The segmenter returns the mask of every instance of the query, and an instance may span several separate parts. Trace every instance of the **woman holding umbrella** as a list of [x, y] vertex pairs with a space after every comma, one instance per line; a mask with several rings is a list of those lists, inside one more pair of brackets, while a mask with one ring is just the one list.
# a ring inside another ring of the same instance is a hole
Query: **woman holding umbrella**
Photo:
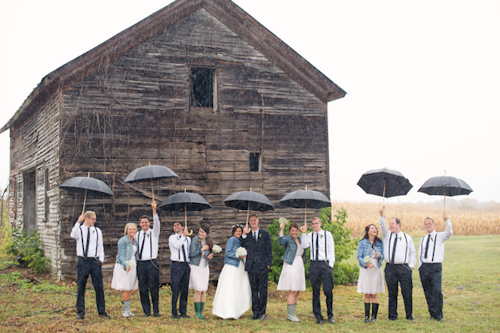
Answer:
[[118, 242], [118, 254], [115, 265], [112, 280], [112, 288], [118, 290], [122, 291], [122, 302], [123, 306], [122, 313], [123, 317], [135, 316], [130, 311], [131, 292], [138, 289], [138, 285], [135, 256], [137, 251], [137, 246], [134, 241], [134, 236], [137, 232], [137, 225], [134, 223], [126, 223], [124, 231], [124, 235]]
[[232, 237], [226, 242], [225, 259], [225, 264], [221, 272], [218, 283], [216, 292], [213, 303], [213, 309], [212, 313], [217, 316], [224, 319], [237, 319], [242, 315], [250, 308], [251, 298], [251, 289], [248, 274], [245, 270], [245, 266], [244, 261], [246, 257], [246, 250], [241, 245], [241, 238], [244, 228], [240, 225], [234, 225], [232, 228]]
[[[381, 267], [384, 256], [383, 241], [378, 237], [378, 230], [375, 225], [371, 224], [365, 227], [365, 236], [359, 243], [357, 257], [360, 267], [358, 283], [356, 292], [365, 294], [364, 306], [365, 308], [365, 323], [377, 321], [376, 320], [379, 305], [377, 299], [377, 293], [385, 291], [384, 286], [384, 281]], [[370, 321], [370, 302], [372, 307], [372, 318]]]
[[288, 320], [294, 322], [301, 322], [296, 316], [296, 310], [300, 291], [305, 291], [305, 273], [303, 259], [304, 249], [301, 244], [299, 237], [299, 227], [297, 223], [291, 223], [289, 229], [289, 235], [284, 236], [285, 221], [280, 222], [280, 231], [278, 241], [279, 244], [285, 246], [285, 252], [281, 259], [283, 260], [283, 267], [277, 287], [278, 290], [289, 290], [290, 292], [287, 299], [287, 308]]
[[208, 224], [201, 224], [200, 226], [198, 235], [194, 237], [190, 245], [189, 264], [191, 271], [190, 276], [189, 289], [195, 289], [194, 300], [196, 318], [201, 319], [206, 319], [202, 314], [206, 297], [206, 292], [208, 288], [209, 274], [209, 262], [213, 257], [214, 253], [212, 252], [213, 242], [210, 236], [209, 237], [210, 228]]

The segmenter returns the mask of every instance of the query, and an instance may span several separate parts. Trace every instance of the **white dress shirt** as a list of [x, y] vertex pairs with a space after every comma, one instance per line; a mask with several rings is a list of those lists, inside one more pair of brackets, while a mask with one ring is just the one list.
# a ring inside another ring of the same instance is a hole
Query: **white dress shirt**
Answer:
[[90, 228], [90, 238], [87, 253], [87, 258], [98, 258], [102, 262], [104, 262], [104, 258], [103, 239], [101, 230], [99, 228], [92, 226], [89, 228], [84, 224], [80, 224], [79, 222], [76, 222], [71, 232], [70, 236], [76, 240], [76, 246], [77, 256], [84, 257], [85, 249], [87, 245], [87, 239], [88, 231]]
[[[328, 260], [330, 267], [334, 268], [335, 259], [335, 255], [334, 242], [332, 234], [328, 231], [321, 229], [319, 233], [313, 232], [301, 235], [301, 242], [304, 249], [310, 247], [310, 259], [313, 260], [325, 261]], [[318, 245], [318, 258], [316, 258], [316, 248]]]
[[[385, 222], [385, 217], [380, 217], [379, 221], [381, 229], [384, 242], [384, 254], [386, 262], [390, 264], [392, 259], [393, 253], [395, 253], [394, 264], [408, 264], [410, 268], [414, 268], [416, 264], [416, 252], [414, 244], [412, 238], [408, 235], [401, 231], [397, 234], [390, 232]], [[394, 243], [397, 237], [396, 249], [394, 252]]]
[[[174, 234], [169, 237], [169, 246], [171, 254], [171, 261], [182, 262], [189, 262], [189, 255], [191, 239], [190, 237], [186, 237], [181, 234]], [[181, 253], [184, 252], [184, 255]]]
[[[432, 233], [428, 234], [421, 239], [419, 249], [419, 269], [423, 262], [424, 263], [442, 263], [444, 259], [444, 245], [445, 241], [449, 239], [453, 235], [452, 224], [449, 218], [446, 221], [446, 228], [444, 232], [439, 232], [433, 231]], [[425, 248], [429, 237], [430, 237], [427, 258], [425, 258]]]
[[[145, 232], [141, 229], [134, 237], [135, 241], [138, 247], [137, 252], [137, 259], [141, 261], [145, 261], [155, 259], [157, 259], [158, 253], [158, 244], [160, 233], [160, 222], [159, 218], [156, 213], [153, 217], [153, 229], [149, 229]], [[140, 257], [140, 253], [142, 253], [142, 257]]]

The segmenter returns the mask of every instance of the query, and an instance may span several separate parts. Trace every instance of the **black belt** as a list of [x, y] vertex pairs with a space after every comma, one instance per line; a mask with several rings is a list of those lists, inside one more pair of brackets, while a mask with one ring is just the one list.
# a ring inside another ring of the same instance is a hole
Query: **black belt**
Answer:
[[433, 265], [442, 264], [442, 262], [432, 262], [428, 263], [422, 262], [422, 265]]
[[393, 266], [398, 265], [410, 265], [408, 263], [396, 264], [392, 264], [388, 262], [386, 262], [386, 265], [395, 265]]
[[156, 261], [157, 260], [155, 257], [154, 259], [142, 260], [137, 260], [138, 263], [143, 262]]

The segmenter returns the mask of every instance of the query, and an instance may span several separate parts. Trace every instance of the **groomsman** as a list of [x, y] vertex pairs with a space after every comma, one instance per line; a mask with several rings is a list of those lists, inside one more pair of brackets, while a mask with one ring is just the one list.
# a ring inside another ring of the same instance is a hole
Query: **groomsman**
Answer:
[[389, 297], [389, 320], [394, 320], [398, 319], [397, 309], [398, 283], [401, 287], [401, 291], [405, 305], [406, 319], [415, 321], [412, 315], [412, 273], [416, 263], [416, 250], [412, 238], [401, 230], [401, 221], [397, 218], [391, 218], [389, 222], [389, 229], [386, 225], [384, 212], [386, 206], [379, 208], [380, 216], [379, 221], [384, 242], [384, 250], [386, 263], [385, 272], [385, 276]]
[[326, 301], [328, 320], [331, 324], [335, 323], [333, 316], [333, 281], [332, 270], [334, 266], [335, 260], [334, 240], [332, 235], [329, 231], [321, 230], [322, 222], [318, 217], [314, 217], [311, 221], [313, 232], [306, 234], [307, 230], [307, 225], [302, 226], [301, 230], [303, 233], [301, 240], [302, 246], [306, 248], [310, 247], [310, 256], [311, 262], [309, 268], [310, 275], [313, 291], [313, 297], [312, 301], [313, 307], [313, 313], [316, 318], [318, 324], [323, 324], [323, 317], [321, 313], [320, 295], [321, 285], [323, 283], [323, 292], [326, 297]]
[[[189, 258], [189, 251], [191, 242], [191, 238], [189, 237], [187, 228], [183, 228], [179, 222], [175, 222], [173, 226], [174, 234], [169, 237], [169, 246], [171, 254], [171, 266], [170, 270], [171, 276], [172, 306], [172, 318], [176, 319], [183, 318], [190, 318], [187, 314], [187, 304], [190, 275]], [[179, 314], [177, 311], [177, 302], [179, 298]]]
[[148, 216], [144, 215], [140, 217], [140, 224], [141, 230], [134, 236], [136, 244], [138, 244], [137, 259], [137, 273], [141, 304], [146, 317], [151, 316], [151, 310], [150, 295], [151, 293], [151, 301], [153, 305], [153, 315], [160, 318], [159, 307], [159, 266], [157, 261], [158, 251], [158, 244], [160, 233], [160, 221], [156, 211], [157, 203], [153, 200], [151, 204], [154, 224], [152, 230], [150, 227], [150, 221]]
[[78, 258], [77, 269], [77, 284], [78, 288], [76, 308], [77, 306], [77, 319], [84, 320], [85, 312], [85, 291], [89, 274], [91, 277], [93, 286], [94, 286], [97, 308], [100, 317], [106, 318], [110, 318], [105, 311], [105, 302], [102, 277], [102, 264], [104, 261], [104, 254], [103, 239], [101, 230], [94, 226], [96, 219], [96, 214], [92, 211], [88, 211], [81, 215], [75, 224], [71, 232], [70, 236], [76, 240], [76, 250]]
[[446, 224], [446, 228], [444, 232], [435, 232], [435, 224], [432, 218], [428, 217], [424, 220], [424, 227], [428, 234], [421, 239], [419, 250], [419, 272], [422, 285], [428, 306], [429, 313], [431, 318], [439, 321], [443, 321], [443, 315], [442, 310], [443, 306], [442, 283], [442, 263], [444, 259], [444, 243], [453, 235], [452, 224], [446, 213], [443, 213], [443, 218]]
[[252, 319], [257, 319], [261, 320], [265, 319], [267, 303], [268, 277], [270, 268], [272, 264], [272, 245], [270, 235], [268, 231], [260, 229], [258, 216], [253, 214], [249, 218], [249, 223], [251, 228], [245, 227], [243, 231], [242, 244], [247, 250], [245, 269], [248, 272], [252, 296], [252, 307], [253, 315]]

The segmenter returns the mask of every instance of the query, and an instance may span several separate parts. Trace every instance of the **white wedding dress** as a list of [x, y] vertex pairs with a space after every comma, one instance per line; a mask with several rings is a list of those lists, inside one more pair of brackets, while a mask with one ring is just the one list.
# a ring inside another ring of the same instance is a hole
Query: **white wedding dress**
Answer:
[[249, 309], [251, 304], [251, 291], [248, 274], [245, 270], [245, 266], [243, 261], [240, 261], [239, 267], [227, 264], [225, 264], [220, 274], [215, 296], [213, 302], [213, 309], [212, 313], [217, 316], [224, 319], [237, 319]]

